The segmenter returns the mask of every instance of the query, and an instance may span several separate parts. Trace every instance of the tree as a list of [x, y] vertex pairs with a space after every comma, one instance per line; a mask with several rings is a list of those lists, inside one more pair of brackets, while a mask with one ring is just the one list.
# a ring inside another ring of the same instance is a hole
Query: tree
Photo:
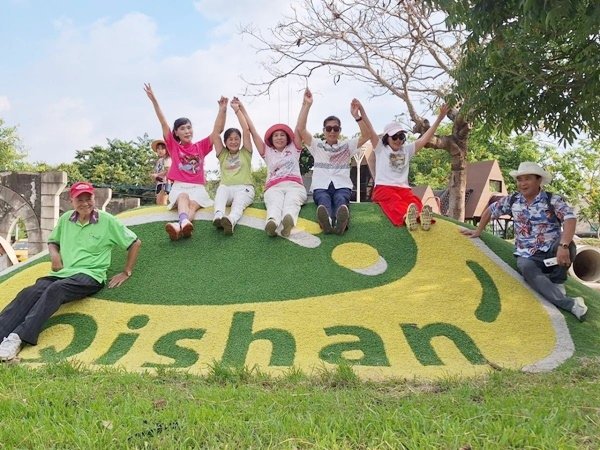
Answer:
[[[532, 161], [544, 164], [548, 157], [549, 152], [557, 150], [552, 146], [542, 145], [531, 132], [519, 135], [510, 135], [496, 132], [490, 134], [485, 127], [479, 126], [473, 129], [469, 136], [468, 162], [491, 160], [497, 160], [503, 175], [508, 192], [516, 192], [516, 185], [509, 172], [516, 169], [522, 161]], [[434, 189], [443, 189], [447, 184], [447, 179], [450, 169], [451, 161], [448, 155], [428, 149], [422, 149], [411, 161], [410, 175], [409, 182], [417, 185], [428, 184]], [[444, 134], [446, 126], [441, 126], [440, 131]]]
[[579, 145], [564, 152], [549, 152], [546, 158], [548, 162], [548, 168], [554, 175], [552, 186], [555, 191], [565, 196], [573, 206], [578, 208], [578, 218], [594, 223], [600, 223], [600, 141], [586, 140]]
[[[257, 39], [260, 51], [271, 55], [263, 64], [271, 79], [249, 83], [256, 94], [267, 93], [276, 82], [290, 76], [309, 77], [314, 71], [326, 69], [332, 74], [334, 83], [342, 82], [342, 77], [349, 77], [370, 84], [376, 96], [389, 92], [405, 102], [411, 119], [414, 123], [413, 132], [422, 135], [429, 127], [429, 122], [417, 112], [419, 104], [433, 105], [448, 93], [449, 74], [458, 62], [461, 37], [461, 32], [447, 29], [443, 16], [421, 1], [405, 0], [401, 2], [373, 0], [304, 0], [299, 8], [293, 8], [290, 16], [283, 18], [265, 37], [261, 31], [248, 26], [241, 31]], [[457, 109], [453, 109], [450, 118], [453, 122], [452, 133], [447, 136], [435, 136], [426, 147], [445, 150], [451, 155], [450, 198], [450, 215], [460, 220], [464, 217], [465, 172], [468, 135], [471, 127], [463, 118]]]
[[21, 144], [20, 139], [17, 133], [17, 128], [5, 126], [4, 120], [0, 118], [0, 171], [8, 171], [15, 170], [17, 164], [25, 158], [25, 154], [21, 150]]
[[150, 146], [150, 139], [146, 136], [137, 139], [137, 142], [107, 139], [107, 147], [96, 145], [90, 149], [77, 151], [74, 164], [83, 178], [97, 185], [105, 185], [112, 188], [117, 193], [126, 194], [139, 193], [152, 184], [149, 175], [156, 157]]
[[490, 128], [499, 128], [504, 131], [542, 130], [571, 144], [581, 131], [597, 137], [600, 132], [600, 22], [600, 9], [596, 0], [433, 0], [428, 3], [441, 7], [448, 15], [448, 23], [452, 26], [465, 26], [469, 34], [463, 46], [463, 58], [453, 73], [455, 81], [454, 92], [464, 102], [462, 111], [468, 111], [469, 120], [480, 121]]

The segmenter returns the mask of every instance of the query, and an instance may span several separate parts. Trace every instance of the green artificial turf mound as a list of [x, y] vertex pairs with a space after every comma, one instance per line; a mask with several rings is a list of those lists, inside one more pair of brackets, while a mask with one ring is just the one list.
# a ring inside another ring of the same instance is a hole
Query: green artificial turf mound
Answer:
[[[509, 265], [513, 264], [510, 244], [486, 235], [487, 244], [461, 236], [455, 223], [440, 218], [428, 233], [420, 229], [413, 233], [391, 226], [375, 204], [352, 204], [350, 229], [342, 236], [322, 234], [315, 221], [315, 206], [303, 206], [300, 220], [289, 239], [268, 237], [263, 229], [265, 210], [249, 208], [231, 237], [212, 227], [212, 209], [197, 213], [193, 238], [170, 242], [163, 227], [177, 215], [156, 206], [126, 212], [120, 216], [144, 242], [133, 277], [119, 289], [104, 289], [93, 298], [63, 306], [48, 323], [37, 346], [24, 348], [21, 361], [34, 364], [70, 358], [97, 366], [116, 366], [131, 370], [174, 368], [200, 374], [217, 361], [232, 366], [258, 367], [275, 375], [295, 367], [307, 372], [337, 364], [350, 364], [362, 378], [468, 376], [503, 367], [545, 370], [558, 366], [576, 351], [571, 333], [588, 355], [598, 351], [598, 295], [575, 282], [569, 282], [569, 292], [586, 295], [590, 309], [588, 322], [581, 324], [542, 301], [525, 286]], [[0, 276], [0, 307], [9, 302], [17, 292], [48, 271], [48, 258], [44, 255]], [[109, 277], [122, 270], [125, 254], [115, 250]]]

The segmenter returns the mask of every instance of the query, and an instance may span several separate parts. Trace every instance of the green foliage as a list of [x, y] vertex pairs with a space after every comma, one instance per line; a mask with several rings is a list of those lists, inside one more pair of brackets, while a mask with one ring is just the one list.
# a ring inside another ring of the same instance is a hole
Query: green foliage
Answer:
[[552, 148], [547, 146], [542, 146], [532, 133], [526, 133], [515, 135], [510, 135], [495, 132], [489, 133], [486, 127], [480, 126], [473, 130], [470, 136], [469, 143], [469, 151], [468, 158], [469, 162], [490, 160], [497, 159], [504, 178], [508, 191], [512, 192], [516, 191], [516, 185], [514, 180], [509, 174], [510, 171], [517, 169], [520, 163], [524, 161], [542, 162], [544, 154]]
[[461, 111], [468, 111], [469, 119], [483, 122], [488, 129], [498, 129], [505, 132], [543, 129], [550, 134], [571, 144], [582, 131], [597, 136], [600, 132], [600, 11], [595, 0], [511, 0], [507, 1], [485, 0], [430, 0], [448, 14], [447, 22], [452, 26], [464, 26], [470, 35], [463, 46], [463, 59], [452, 74], [455, 79], [455, 97], [465, 102]]
[[551, 185], [554, 190], [567, 198], [572, 205], [577, 207], [579, 218], [597, 224], [600, 220], [600, 141], [585, 140], [578, 146], [561, 153], [556, 151], [548, 153], [546, 157], [548, 169], [555, 175]]
[[266, 181], [267, 173], [267, 166], [263, 166], [258, 169], [252, 172], [253, 182], [255, 189], [255, 201], [262, 201], [264, 194], [264, 189]]
[[146, 134], [143, 138], [138, 137], [137, 142], [107, 139], [107, 147], [97, 145], [85, 150], [77, 150], [74, 165], [71, 175], [79, 173], [81, 177], [99, 186], [111, 187], [116, 194], [139, 194], [152, 188], [152, 182], [149, 176], [156, 157], [150, 146], [150, 140]]
[[4, 120], [0, 118], [0, 171], [7, 171], [16, 170], [20, 162], [25, 158], [25, 154], [21, 150], [21, 146], [20, 139], [17, 133], [17, 128], [5, 126]]
[[[552, 148], [541, 144], [531, 132], [517, 135], [509, 135], [498, 132], [491, 132], [486, 127], [480, 126], [473, 129], [469, 136], [468, 146], [470, 150], [467, 154], [468, 162], [491, 160], [498, 160], [509, 193], [516, 190], [514, 179], [509, 175], [510, 171], [516, 169], [521, 161], [528, 161], [541, 162], [545, 156]], [[423, 148], [411, 159], [409, 177], [410, 185], [421, 185], [428, 184], [435, 190], [446, 189], [448, 182], [448, 177], [451, 171], [451, 157], [447, 152], [428, 148]], [[439, 135], [449, 134], [450, 125], [441, 125]]]
[[309, 152], [307, 147], [303, 145], [302, 151], [299, 160], [300, 168], [300, 172], [302, 176], [309, 172], [312, 168], [314, 164], [314, 158], [310, 152]]

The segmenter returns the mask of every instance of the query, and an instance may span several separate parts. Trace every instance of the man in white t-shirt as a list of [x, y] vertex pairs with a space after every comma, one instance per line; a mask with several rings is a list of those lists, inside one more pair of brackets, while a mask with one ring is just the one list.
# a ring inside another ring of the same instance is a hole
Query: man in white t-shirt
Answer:
[[350, 176], [350, 168], [351, 158], [358, 153], [360, 148], [368, 139], [368, 131], [358, 113], [360, 104], [359, 100], [353, 99], [351, 103], [351, 113], [359, 125], [361, 132], [361, 137], [348, 140], [338, 141], [341, 130], [341, 120], [335, 116], [328, 116], [323, 123], [324, 140], [316, 138], [306, 129], [308, 114], [313, 102], [312, 92], [307, 88], [304, 94], [303, 103], [299, 115], [296, 131], [314, 158], [313, 172], [311, 189], [314, 201], [317, 206], [317, 219], [324, 232], [329, 233], [343, 234], [347, 229], [349, 220], [349, 206], [353, 185]]

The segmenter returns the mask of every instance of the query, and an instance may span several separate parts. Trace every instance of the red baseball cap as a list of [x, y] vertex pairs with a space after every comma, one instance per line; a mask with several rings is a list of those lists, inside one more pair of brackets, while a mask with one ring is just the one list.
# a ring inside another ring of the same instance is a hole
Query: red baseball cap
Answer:
[[71, 198], [75, 198], [79, 196], [79, 195], [83, 193], [87, 193], [94, 194], [95, 190], [91, 183], [85, 182], [77, 182], [72, 185], [70, 189], [70, 196]]

